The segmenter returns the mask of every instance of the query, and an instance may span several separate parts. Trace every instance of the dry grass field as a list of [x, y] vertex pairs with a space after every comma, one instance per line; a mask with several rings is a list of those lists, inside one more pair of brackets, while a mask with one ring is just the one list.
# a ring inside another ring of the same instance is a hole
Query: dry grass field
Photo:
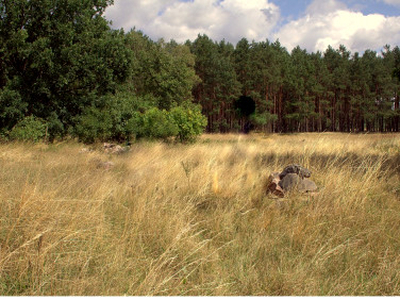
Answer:
[[[356, 135], [325, 133], [288, 135], [204, 135], [196, 144], [183, 145], [143, 142], [132, 145], [130, 152], [119, 155], [106, 154], [98, 144], [93, 152], [79, 153], [84, 145], [73, 142], [35, 145], [12, 143], [0, 144], [0, 295], [395, 295], [400, 295], [400, 134], [370, 134]], [[298, 163], [313, 171], [312, 178], [319, 187], [318, 195], [292, 193], [281, 200], [264, 194], [265, 178], [273, 171], [280, 171], [289, 163]], [[106, 169], [99, 163], [108, 161], [114, 162], [114, 168]]]

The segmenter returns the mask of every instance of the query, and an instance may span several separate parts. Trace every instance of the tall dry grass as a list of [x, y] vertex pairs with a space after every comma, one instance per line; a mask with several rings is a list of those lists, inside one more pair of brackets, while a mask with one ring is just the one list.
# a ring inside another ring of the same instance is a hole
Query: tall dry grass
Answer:
[[[68, 143], [48, 145], [0, 144], [0, 295], [400, 295], [400, 135], [351, 135], [325, 134], [272, 135], [268, 136], [206, 135], [195, 145], [168, 145], [160, 143], [140, 143], [133, 145], [130, 152], [122, 155], [108, 155], [99, 149], [90, 153], [78, 153], [83, 145]], [[283, 199], [275, 199], [264, 194], [264, 183], [268, 174], [295, 162], [309, 168], [320, 190], [316, 196], [292, 194]], [[108, 171], [99, 164], [111, 160], [115, 167]]]

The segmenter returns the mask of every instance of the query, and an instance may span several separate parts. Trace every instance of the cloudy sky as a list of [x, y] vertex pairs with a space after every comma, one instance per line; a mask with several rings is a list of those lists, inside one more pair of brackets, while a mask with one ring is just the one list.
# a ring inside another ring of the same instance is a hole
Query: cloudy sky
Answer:
[[330, 45], [336, 48], [341, 44], [345, 45], [351, 52], [362, 52], [367, 49], [379, 50], [385, 45], [400, 46], [400, 0], [114, 0], [114, 5], [108, 8], [106, 12], [106, 18], [112, 21], [112, 28], [123, 28], [126, 32], [133, 28], [140, 30], [154, 40], [162, 38], [168, 41], [172, 39], [182, 43], [188, 39], [195, 40], [198, 34], [205, 34], [214, 40], [219, 41], [223, 39], [235, 44], [243, 37], [249, 40], [261, 41], [267, 39], [271, 41], [279, 40], [290, 52], [295, 46], [299, 45], [310, 52], [323, 51]]

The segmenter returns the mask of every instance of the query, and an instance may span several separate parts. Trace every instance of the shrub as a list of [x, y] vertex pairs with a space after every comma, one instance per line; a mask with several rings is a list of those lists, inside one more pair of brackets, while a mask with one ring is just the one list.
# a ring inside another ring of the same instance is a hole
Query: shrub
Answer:
[[130, 127], [132, 131], [135, 126], [137, 133], [137, 137], [141, 138], [142, 137], [153, 139], [165, 139], [169, 137], [176, 136], [178, 133], [178, 127], [172, 119], [170, 114], [165, 110], [160, 110], [157, 108], [151, 108], [144, 113], [138, 116], [132, 121]]
[[203, 132], [207, 122], [206, 118], [201, 114], [200, 108], [196, 106], [186, 107], [175, 107], [170, 111], [164, 110], [154, 107], [149, 107], [152, 99], [132, 97], [121, 94], [120, 95], [105, 99], [98, 99], [106, 103], [98, 105], [102, 108], [96, 107], [90, 107], [85, 110], [82, 115], [75, 118], [75, 126], [73, 133], [82, 141], [88, 143], [92, 143], [98, 140], [102, 141], [111, 140], [130, 140], [130, 138], [166, 139], [171, 137], [175, 137], [182, 142], [193, 141], [195, 137]]
[[48, 126], [46, 122], [43, 119], [37, 118], [34, 116], [28, 116], [23, 119], [16, 124], [12, 129], [10, 133], [10, 139], [15, 140], [37, 142], [43, 139], [46, 135]]
[[123, 141], [129, 140], [142, 132], [141, 127], [143, 122], [141, 122], [142, 116], [138, 111], [144, 111], [150, 107], [155, 100], [150, 96], [145, 96], [141, 97], [133, 95], [126, 87], [122, 87], [115, 95], [109, 95], [99, 98], [95, 106], [87, 107], [81, 115], [77, 116], [74, 120], [74, 127], [71, 133], [76, 136], [82, 141], [86, 143], [92, 143], [95, 141], [104, 141], [108, 140]]
[[201, 135], [207, 125], [207, 118], [201, 114], [200, 108], [196, 106], [190, 107], [183, 107], [179, 106], [172, 109], [170, 113], [174, 122], [178, 128], [177, 138], [182, 142], [190, 142], [195, 140], [197, 136]]
[[110, 139], [112, 136], [112, 127], [113, 127], [111, 114], [103, 110], [93, 107], [85, 109], [84, 113], [76, 118], [76, 124], [74, 129], [74, 133], [79, 139], [85, 143], [92, 143], [98, 140], [104, 141]]

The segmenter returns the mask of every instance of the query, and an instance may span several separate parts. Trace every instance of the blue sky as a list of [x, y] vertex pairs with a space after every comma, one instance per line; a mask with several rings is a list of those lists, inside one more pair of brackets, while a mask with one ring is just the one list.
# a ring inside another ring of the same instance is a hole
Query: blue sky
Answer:
[[311, 2], [311, 0], [300, 0], [296, 1], [290, 0], [282, 0], [280, 1], [272, 1], [280, 7], [282, 15], [286, 20], [290, 20], [295, 19], [301, 16], [305, 11], [307, 7]]
[[178, 42], [183, 42], [188, 39], [193, 40], [200, 34], [206, 34], [211, 38], [218, 41], [224, 39], [234, 44], [243, 37], [257, 41], [268, 39], [274, 42], [277, 38], [290, 51], [297, 45], [311, 52], [324, 51], [330, 45], [336, 48], [341, 44], [345, 45], [351, 52], [362, 52], [367, 49], [380, 50], [384, 45], [388, 44], [393, 46], [400, 45], [400, 0], [258, 0], [115, 0], [113, 5], [106, 10], [106, 18], [112, 21], [114, 28], [123, 28], [126, 32], [134, 27], [155, 40], [162, 38], [166, 40], [174, 39]]
[[[361, 0], [349, 0], [345, 1], [340, 1], [347, 5], [350, 9], [362, 11], [366, 15], [374, 13], [378, 13], [387, 16], [400, 16], [400, 4], [396, 7], [397, 6], [387, 4], [383, 1], [367, 0], [359, 1]], [[296, 1], [290, 0], [283, 0], [279, 1], [271, 1], [280, 6], [282, 14], [286, 18], [297, 18], [301, 16], [305, 11], [307, 7], [311, 4], [312, 0], [300, 0]]]

